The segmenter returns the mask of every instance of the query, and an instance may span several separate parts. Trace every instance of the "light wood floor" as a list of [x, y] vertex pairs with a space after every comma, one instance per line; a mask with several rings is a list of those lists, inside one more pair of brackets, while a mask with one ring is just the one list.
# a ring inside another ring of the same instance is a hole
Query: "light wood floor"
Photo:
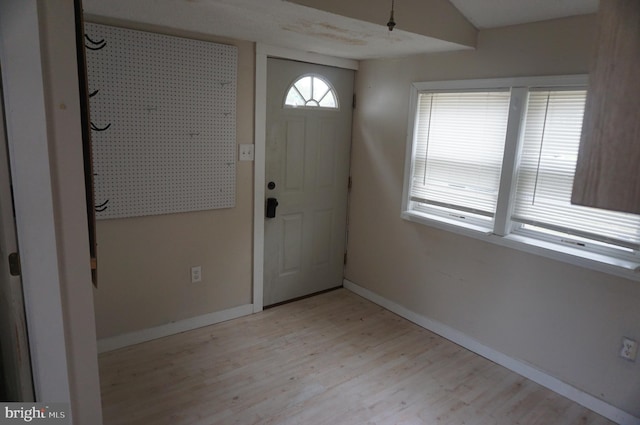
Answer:
[[277, 307], [259, 314], [156, 340], [100, 355], [100, 367], [105, 425], [303, 424], [308, 425], [337, 424], [545, 424], [613, 424], [596, 414], [550, 391], [401, 318], [341, 288], [336, 291]]

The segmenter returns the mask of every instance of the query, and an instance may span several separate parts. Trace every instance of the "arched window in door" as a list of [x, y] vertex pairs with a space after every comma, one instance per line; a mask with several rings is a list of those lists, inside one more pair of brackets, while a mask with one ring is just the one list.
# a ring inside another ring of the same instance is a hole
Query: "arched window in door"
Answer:
[[315, 74], [304, 75], [299, 78], [290, 86], [285, 99], [285, 107], [298, 107], [309, 108], [332, 109], [338, 109], [338, 99], [335, 90], [331, 87], [330, 83], [320, 76]]

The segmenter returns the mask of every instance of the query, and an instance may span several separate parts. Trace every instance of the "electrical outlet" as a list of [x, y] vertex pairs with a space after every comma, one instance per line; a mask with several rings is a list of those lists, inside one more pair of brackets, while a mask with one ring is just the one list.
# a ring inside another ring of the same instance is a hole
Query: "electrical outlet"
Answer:
[[635, 361], [637, 356], [638, 348], [638, 342], [629, 338], [623, 337], [621, 349], [619, 355], [623, 358], [630, 361]]
[[240, 144], [239, 147], [239, 160], [242, 161], [253, 161], [254, 159], [254, 145], [252, 144]]
[[195, 266], [191, 267], [191, 283], [195, 283], [203, 281], [202, 280], [202, 273], [201, 266]]

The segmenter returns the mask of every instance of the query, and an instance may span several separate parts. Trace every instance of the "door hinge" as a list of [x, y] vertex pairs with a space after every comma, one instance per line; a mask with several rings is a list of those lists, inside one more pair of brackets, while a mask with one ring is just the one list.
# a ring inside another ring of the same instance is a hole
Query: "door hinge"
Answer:
[[356, 107], [356, 95], [354, 92], [352, 100], [352, 108], [355, 109]]
[[351, 190], [352, 186], [352, 179], [351, 175], [348, 179], [348, 190]]
[[8, 258], [9, 264], [9, 270], [11, 275], [14, 276], [19, 276], [21, 275], [21, 271], [20, 258], [18, 253], [14, 252], [14, 253], [9, 254]]
[[344, 257], [343, 264], [346, 265], [347, 263], [347, 252], [344, 253]]

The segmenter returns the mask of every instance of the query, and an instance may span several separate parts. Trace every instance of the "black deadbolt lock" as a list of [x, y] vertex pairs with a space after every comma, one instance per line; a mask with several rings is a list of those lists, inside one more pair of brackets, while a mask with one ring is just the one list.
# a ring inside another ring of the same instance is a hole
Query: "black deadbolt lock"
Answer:
[[265, 216], [268, 218], [274, 218], [276, 215], [276, 207], [278, 206], [278, 202], [276, 198], [267, 198], [266, 203], [266, 209]]
[[275, 182], [271, 181], [272, 182], [269, 182], [267, 186], [269, 190], [271, 190], [275, 189], [276, 185]]

